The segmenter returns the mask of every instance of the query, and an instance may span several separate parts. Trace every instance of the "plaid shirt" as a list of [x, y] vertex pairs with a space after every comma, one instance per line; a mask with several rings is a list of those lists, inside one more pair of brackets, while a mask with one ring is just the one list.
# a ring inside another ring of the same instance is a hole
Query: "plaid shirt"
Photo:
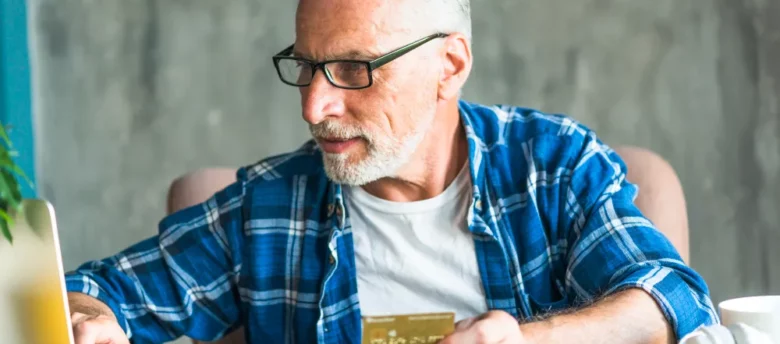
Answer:
[[[270, 158], [239, 170], [237, 181], [202, 204], [178, 212], [160, 221], [159, 234], [109, 258], [85, 264], [67, 276], [67, 289], [96, 297], [108, 304], [134, 343], [163, 342], [183, 335], [202, 340], [213, 340], [243, 325], [250, 343], [360, 343], [361, 322], [351, 226], [341, 187], [326, 178], [318, 148], [311, 141], [293, 153]], [[467, 216], [489, 309], [506, 311], [520, 320], [583, 304], [607, 294], [629, 288], [641, 288], [654, 297], [679, 338], [701, 326], [719, 322], [703, 278], [683, 263], [677, 252], [632, 203], [638, 189], [626, 181], [626, 169], [621, 159], [588, 129], [569, 118], [521, 108], [502, 106], [487, 107], [460, 101], [460, 111], [468, 142], [474, 196]]]

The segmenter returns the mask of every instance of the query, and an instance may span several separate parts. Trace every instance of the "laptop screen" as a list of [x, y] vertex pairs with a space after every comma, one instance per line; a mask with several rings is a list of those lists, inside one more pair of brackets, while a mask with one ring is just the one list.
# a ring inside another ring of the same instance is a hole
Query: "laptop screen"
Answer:
[[15, 217], [15, 222], [11, 230], [13, 237], [12, 244], [0, 236], [0, 330], [4, 343], [44, 343], [61, 344], [72, 343], [72, 334], [64, 284], [64, 275], [54, 210], [51, 204], [42, 200], [25, 200], [23, 213]]

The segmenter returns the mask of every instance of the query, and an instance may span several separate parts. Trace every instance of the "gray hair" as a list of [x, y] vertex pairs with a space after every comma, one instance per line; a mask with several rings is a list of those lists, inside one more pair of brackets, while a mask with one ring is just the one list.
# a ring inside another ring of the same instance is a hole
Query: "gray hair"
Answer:
[[423, 0], [426, 5], [424, 13], [425, 17], [431, 25], [430, 29], [440, 32], [449, 33], [461, 33], [467, 37], [470, 43], [472, 36], [472, 28], [470, 0]]

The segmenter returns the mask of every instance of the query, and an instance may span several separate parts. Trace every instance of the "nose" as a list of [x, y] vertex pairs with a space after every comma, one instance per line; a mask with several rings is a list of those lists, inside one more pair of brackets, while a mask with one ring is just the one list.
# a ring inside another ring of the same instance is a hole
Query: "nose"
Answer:
[[336, 87], [329, 83], [323, 70], [317, 70], [309, 86], [300, 88], [303, 118], [308, 124], [315, 125], [320, 123], [329, 117], [339, 117], [343, 115], [345, 110], [344, 101], [344, 94], [343, 90]]

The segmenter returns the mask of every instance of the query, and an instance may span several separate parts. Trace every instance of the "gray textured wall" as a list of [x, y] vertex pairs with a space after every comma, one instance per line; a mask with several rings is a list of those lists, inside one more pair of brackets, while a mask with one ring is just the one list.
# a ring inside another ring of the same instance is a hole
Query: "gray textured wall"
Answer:
[[[692, 265], [709, 280], [715, 300], [756, 293], [780, 293], [780, 159], [780, 1], [760, 0], [473, 0], [476, 66], [465, 92], [466, 99], [486, 103], [509, 103], [569, 114], [591, 126], [610, 144], [633, 144], [651, 148], [666, 157], [680, 174], [688, 199], [692, 248]], [[175, 176], [198, 167], [245, 164], [295, 147], [309, 136], [299, 114], [297, 91], [278, 82], [270, 58], [293, 40], [294, 1], [248, 0], [31, 0], [40, 178], [41, 193], [53, 201], [60, 215], [66, 268], [74, 268], [78, 262], [105, 256], [156, 232], [157, 221], [163, 216], [166, 187]]]

